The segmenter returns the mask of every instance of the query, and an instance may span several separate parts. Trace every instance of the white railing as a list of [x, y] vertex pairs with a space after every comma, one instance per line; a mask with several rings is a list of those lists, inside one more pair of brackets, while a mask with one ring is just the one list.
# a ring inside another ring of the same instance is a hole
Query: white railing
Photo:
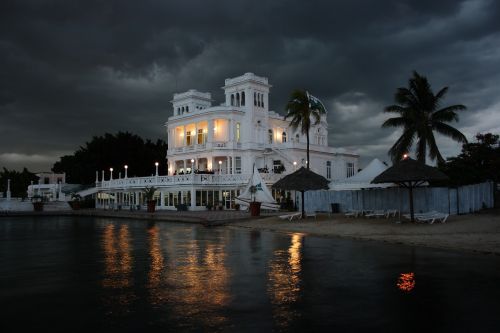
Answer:
[[[159, 187], [157, 188], [179, 185], [242, 185], [247, 184], [251, 174], [184, 174], [186, 175], [162, 176], [138, 177], [130, 178], [125, 178], [102, 181], [95, 184], [98, 189], [121, 189], [130, 188]], [[272, 184], [284, 176], [284, 174], [262, 173], [261, 176], [265, 183]]]

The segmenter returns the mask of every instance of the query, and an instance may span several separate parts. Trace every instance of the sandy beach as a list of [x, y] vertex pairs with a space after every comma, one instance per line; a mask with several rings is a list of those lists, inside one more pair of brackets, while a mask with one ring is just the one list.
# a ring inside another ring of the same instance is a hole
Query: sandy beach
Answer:
[[240, 221], [231, 224], [232, 226], [281, 232], [297, 232], [312, 235], [332, 237], [342, 237], [355, 239], [380, 241], [418, 246], [450, 249], [500, 255], [500, 210], [489, 210], [479, 213], [449, 217], [446, 223], [423, 224], [419, 223], [413, 224], [404, 218], [400, 224], [398, 218], [381, 218], [377, 219], [357, 218], [347, 218], [340, 214], [330, 216], [324, 215], [304, 220], [284, 221], [276, 217], [268, 217], [263, 219]]

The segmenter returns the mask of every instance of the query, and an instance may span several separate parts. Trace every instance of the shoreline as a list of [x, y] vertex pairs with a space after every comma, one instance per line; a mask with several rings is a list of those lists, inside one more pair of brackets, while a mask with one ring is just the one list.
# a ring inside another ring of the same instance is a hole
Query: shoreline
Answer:
[[494, 255], [500, 255], [500, 209], [489, 209], [479, 213], [450, 216], [446, 223], [424, 224], [420, 223], [412, 224], [403, 219], [401, 224], [398, 218], [381, 218], [377, 219], [357, 218], [347, 218], [342, 214], [318, 215], [317, 219], [310, 219], [289, 221], [279, 219], [276, 214], [264, 214], [257, 218], [251, 218], [247, 212], [239, 211], [204, 211], [194, 212], [158, 211], [154, 213], [140, 212], [88, 210], [67, 211], [19, 212], [0, 212], [0, 217], [53, 216], [74, 216], [133, 219], [162, 222], [193, 223], [208, 227], [225, 226], [256, 230], [263, 230], [282, 233], [299, 233], [317, 237], [338, 238], [362, 241], [374, 241], [400, 245], [417, 246], [439, 249]]

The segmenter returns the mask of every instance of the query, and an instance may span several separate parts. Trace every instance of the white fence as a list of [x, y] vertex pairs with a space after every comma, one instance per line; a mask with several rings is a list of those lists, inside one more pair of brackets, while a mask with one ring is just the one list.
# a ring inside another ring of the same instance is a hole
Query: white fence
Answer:
[[[395, 188], [377, 189], [370, 189], [354, 191], [311, 191], [305, 192], [305, 211], [331, 211], [331, 203], [339, 203], [341, 213], [353, 209], [371, 209], [375, 210], [390, 209], [397, 209], [403, 212], [409, 212], [409, 196], [408, 189], [396, 187]], [[414, 189], [413, 194], [415, 212], [422, 212], [434, 210], [451, 214], [459, 214], [475, 212], [483, 208], [490, 208], [494, 207], [494, 184], [490, 182], [464, 186], [457, 188], [451, 188], [423, 187]]]

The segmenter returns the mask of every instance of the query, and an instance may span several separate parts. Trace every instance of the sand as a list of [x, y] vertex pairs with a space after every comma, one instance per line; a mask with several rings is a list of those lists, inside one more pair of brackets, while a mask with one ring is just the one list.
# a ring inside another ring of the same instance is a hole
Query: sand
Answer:
[[385, 219], [347, 218], [340, 214], [318, 216], [316, 220], [312, 218], [293, 221], [282, 220], [277, 217], [268, 217], [263, 219], [232, 222], [231, 226], [291, 233], [297, 232], [311, 235], [333, 237], [342, 237], [356, 239], [371, 240], [419, 246], [450, 249], [500, 255], [500, 210], [488, 210], [484, 212], [457, 216], [450, 216], [445, 223], [424, 224], [420, 223], [413, 224], [403, 219], [403, 223], [396, 223], [401, 221], [397, 218]]

